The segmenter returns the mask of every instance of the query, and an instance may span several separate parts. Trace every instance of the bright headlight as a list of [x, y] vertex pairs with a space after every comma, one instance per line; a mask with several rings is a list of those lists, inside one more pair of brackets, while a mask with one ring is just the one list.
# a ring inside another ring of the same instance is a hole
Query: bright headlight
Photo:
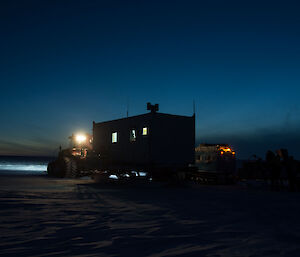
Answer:
[[84, 134], [78, 134], [78, 136], [77, 134], [75, 138], [78, 143], [82, 143], [86, 141], [87, 138], [86, 137]]

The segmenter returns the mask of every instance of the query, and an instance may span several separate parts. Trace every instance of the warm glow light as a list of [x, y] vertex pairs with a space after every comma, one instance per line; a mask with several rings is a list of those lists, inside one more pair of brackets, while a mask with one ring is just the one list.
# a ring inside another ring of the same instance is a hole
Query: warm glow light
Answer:
[[234, 150], [229, 147], [225, 146], [220, 146], [219, 148], [221, 155], [231, 153], [233, 155], [237, 154], [236, 153]]
[[79, 144], [85, 142], [87, 138], [86, 137], [84, 134], [78, 134], [78, 136], [77, 134], [75, 138], [76, 140]]
[[221, 150], [225, 152], [231, 152], [231, 149], [227, 147], [220, 147], [220, 151]]

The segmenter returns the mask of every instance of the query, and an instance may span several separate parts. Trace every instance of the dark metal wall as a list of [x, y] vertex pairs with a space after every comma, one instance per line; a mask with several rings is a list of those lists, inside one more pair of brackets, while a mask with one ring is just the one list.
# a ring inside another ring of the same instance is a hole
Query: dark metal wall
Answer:
[[[94, 123], [93, 130], [93, 148], [96, 153], [100, 154], [100, 158], [110, 163], [122, 165], [139, 165], [174, 166], [187, 165], [194, 162], [195, 132], [195, 121], [194, 116], [190, 117], [173, 115], [158, 113], [148, 113], [142, 115], [111, 121], [99, 123]], [[130, 129], [136, 129], [137, 137], [135, 142], [130, 142]], [[118, 143], [112, 143], [112, 132], [118, 132]], [[148, 135], [144, 136], [142, 134], [143, 127], [148, 127]]]
[[162, 114], [157, 116], [153, 121], [152, 125], [151, 144], [151, 156], [155, 163], [163, 165], [175, 165], [173, 166], [182, 165], [186, 165], [194, 163], [195, 135], [195, 121], [194, 116], [190, 117], [173, 115]]

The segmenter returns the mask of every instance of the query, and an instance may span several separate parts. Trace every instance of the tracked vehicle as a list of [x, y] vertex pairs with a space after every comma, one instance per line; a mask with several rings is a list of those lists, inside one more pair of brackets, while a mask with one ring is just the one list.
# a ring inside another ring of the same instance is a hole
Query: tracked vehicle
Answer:
[[191, 179], [197, 181], [201, 183], [210, 184], [229, 184], [234, 182], [235, 180], [236, 158], [236, 152], [227, 144], [201, 144], [195, 148], [195, 164], [196, 170], [191, 173]]
[[84, 170], [86, 164], [91, 165], [87, 161], [88, 156], [92, 154], [92, 135], [87, 133], [83, 134], [81, 133], [76, 135], [72, 134], [69, 138], [70, 141], [69, 148], [61, 150], [61, 146], [58, 156], [56, 160], [48, 164], [47, 171], [50, 176], [59, 177], [65, 177], [74, 178], [83, 175], [80, 170]]

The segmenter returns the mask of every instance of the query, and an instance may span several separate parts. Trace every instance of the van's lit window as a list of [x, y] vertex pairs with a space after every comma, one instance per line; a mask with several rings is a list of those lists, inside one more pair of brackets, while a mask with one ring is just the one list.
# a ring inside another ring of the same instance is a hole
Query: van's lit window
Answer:
[[117, 143], [118, 137], [118, 133], [117, 132], [113, 132], [112, 135], [112, 143]]
[[130, 141], [132, 142], [136, 141], [136, 130], [135, 129], [131, 129], [130, 132]]
[[148, 127], [143, 127], [142, 134], [142, 135], [146, 136], [144, 135], [148, 135]]

